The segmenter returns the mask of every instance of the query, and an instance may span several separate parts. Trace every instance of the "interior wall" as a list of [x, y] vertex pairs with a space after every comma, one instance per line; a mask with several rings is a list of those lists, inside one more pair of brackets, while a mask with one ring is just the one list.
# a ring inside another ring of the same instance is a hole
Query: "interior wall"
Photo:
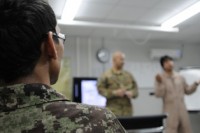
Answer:
[[[135, 44], [130, 40], [125, 40], [113, 38], [105, 39], [99, 38], [77, 37], [68, 37], [65, 46], [65, 57], [68, 57], [70, 59], [72, 75], [74, 77], [98, 77], [107, 69], [111, 68], [111, 61], [106, 64], [99, 63], [96, 57], [96, 53], [100, 48], [104, 47], [108, 49], [111, 53], [120, 50], [126, 54], [126, 62], [159, 62], [157, 61], [153, 61], [150, 57], [150, 52], [152, 48], [180, 49], [182, 50], [182, 58], [176, 61], [176, 67], [177, 71], [180, 67], [193, 66], [200, 66], [200, 45], [192, 44], [175, 43], [167, 42], [156, 42], [148, 43], [144, 45], [139, 45]], [[139, 88], [139, 97], [132, 101], [134, 108], [134, 116], [141, 115], [145, 115], [162, 114], [162, 100], [148, 95], [153, 91], [153, 87], [149, 88]], [[199, 130], [198, 123], [195, 123], [197, 118], [191, 117], [193, 125], [193, 130]]]
[[111, 59], [109, 63], [105, 64], [99, 63], [97, 59], [96, 58], [96, 53], [99, 49], [103, 47], [107, 48], [110, 52], [111, 53], [115, 51], [119, 50], [125, 53], [126, 55], [126, 62], [158, 62], [153, 60], [150, 57], [150, 53], [151, 49], [156, 48], [176, 49], [180, 49], [184, 52], [181, 59], [176, 61], [176, 69], [186, 66], [200, 66], [200, 54], [199, 49], [200, 51], [200, 46], [198, 45], [193, 44], [173, 43], [162, 42], [150, 43], [143, 45], [137, 45], [130, 41], [131, 40], [113, 39], [112, 39], [90, 38], [86, 37], [68, 37], [65, 46], [65, 56], [69, 57], [71, 61], [72, 71], [72, 75], [75, 76], [98, 77], [103, 71], [111, 67]]

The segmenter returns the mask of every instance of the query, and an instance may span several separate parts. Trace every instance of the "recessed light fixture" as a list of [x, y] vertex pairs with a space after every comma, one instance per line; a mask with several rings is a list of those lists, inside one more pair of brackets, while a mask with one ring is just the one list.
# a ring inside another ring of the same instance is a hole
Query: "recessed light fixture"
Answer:
[[83, 0], [66, 0], [64, 10], [63, 8], [63, 12], [60, 20], [58, 20], [62, 23], [65, 23], [73, 21], [81, 5], [82, 1]]
[[168, 20], [161, 24], [162, 27], [172, 27], [170, 28], [174, 27], [188, 19], [197, 14], [200, 12], [200, 1], [187, 8], [178, 14]]

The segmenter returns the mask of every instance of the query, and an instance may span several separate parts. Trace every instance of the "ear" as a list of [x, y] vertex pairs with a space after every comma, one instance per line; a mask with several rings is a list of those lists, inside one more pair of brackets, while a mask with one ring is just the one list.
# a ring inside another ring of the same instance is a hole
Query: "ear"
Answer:
[[46, 42], [45, 43], [45, 47], [48, 57], [52, 59], [57, 59], [58, 58], [57, 51], [55, 47], [56, 44], [55, 43], [53, 39], [53, 33], [52, 32], [48, 32], [48, 36]]

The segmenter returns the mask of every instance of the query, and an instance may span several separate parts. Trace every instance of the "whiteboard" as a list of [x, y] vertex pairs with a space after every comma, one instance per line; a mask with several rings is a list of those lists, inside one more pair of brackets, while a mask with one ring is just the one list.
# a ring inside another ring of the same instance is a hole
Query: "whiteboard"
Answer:
[[[191, 95], [186, 95], [185, 98], [185, 102], [187, 110], [196, 111], [200, 111], [200, 87], [198, 87], [197, 91]], [[188, 69], [186, 70], [181, 70], [180, 73], [186, 80], [186, 82], [190, 85], [194, 83], [195, 81], [199, 81], [200, 79], [200, 69]]]
[[140, 89], [141, 88], [149, 88], [147, 89], [152, 88], [150, 89], [154, 88], [155, 76], [157, 74], [161, 72], [162, 70], [159, 63], [157, 62], [127, 62], [125, 66], [125, 69], [130, 72], [131, 72], [131, 73], [134, 77]]

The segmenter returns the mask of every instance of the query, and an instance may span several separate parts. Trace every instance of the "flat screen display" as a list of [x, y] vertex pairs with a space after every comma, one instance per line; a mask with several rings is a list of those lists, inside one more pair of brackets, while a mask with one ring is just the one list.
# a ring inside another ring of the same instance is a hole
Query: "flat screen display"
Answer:
[[96, 105], [98, 106], [105, 107], [106, 103], [106, 98], [102, 96], [98, 93], [97, 87], [96, 84], [97, 86], [97, 81], [95, 80], [82, 80], [81, 84], [82, 94], [82, 102], [83, 104]]
[[74, 78], [73, 97], [73, 101], [75, 102], [79, 102], [84, 104], [93, 105], [101, 107], [105, 107], [106, 105], [106, 98], [99, 94], [97, 87], [97, 78]]

